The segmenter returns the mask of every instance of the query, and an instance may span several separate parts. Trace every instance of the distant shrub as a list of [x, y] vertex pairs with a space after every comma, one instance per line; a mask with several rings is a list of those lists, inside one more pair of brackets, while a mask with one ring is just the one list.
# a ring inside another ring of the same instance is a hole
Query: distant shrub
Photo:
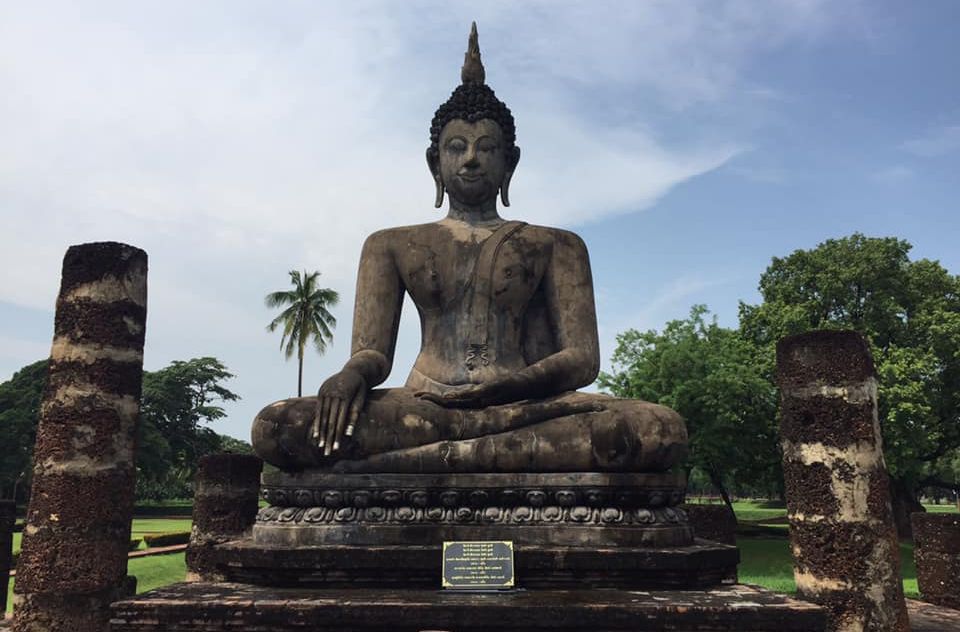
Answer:
[[172, 516], [192, 516], [192, 504], [139, 504], [135, 506], [134, 513], [134, 517]]
[[174, 532], [151, 535], [144, 535], [143, 540], [148, 548], [152, 548], [177, 545], [182, 544], [188, 544], [190, 537], [190, 531]]

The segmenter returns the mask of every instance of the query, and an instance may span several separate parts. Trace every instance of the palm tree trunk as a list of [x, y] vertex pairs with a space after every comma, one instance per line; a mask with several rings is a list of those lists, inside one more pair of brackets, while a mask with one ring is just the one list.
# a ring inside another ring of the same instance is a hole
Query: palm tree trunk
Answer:
[[298, 350], [298, 389], [297, 396], [302, 398], [302, 387], [303, 367], [303, 363], [304, 351], [302, 343]]

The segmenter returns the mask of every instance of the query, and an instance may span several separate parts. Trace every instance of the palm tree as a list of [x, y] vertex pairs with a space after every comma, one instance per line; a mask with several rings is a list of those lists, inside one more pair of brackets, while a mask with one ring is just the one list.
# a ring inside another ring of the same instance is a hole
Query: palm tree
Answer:
[[318, 287], [319, 272], [315, 271], [310, 273], [291, 270], [289, 274], [294, 290], [272, 292], [265, 297], [266, 306], [271, 308], [286, 307], [266, 328], [272, 332], [282, 325], [283, 331], [281, 346], [288, 360], [296, 350], [299, 364], [297, 396], [302, 396], [302, 385], [304, 350], [311, 338], [319, 354], [324, 354], [328, 343], [332, 342], [332, 331], [336, 325], [336, 318], [327, 310], [339, 302], [339, 294], [335, 290]]

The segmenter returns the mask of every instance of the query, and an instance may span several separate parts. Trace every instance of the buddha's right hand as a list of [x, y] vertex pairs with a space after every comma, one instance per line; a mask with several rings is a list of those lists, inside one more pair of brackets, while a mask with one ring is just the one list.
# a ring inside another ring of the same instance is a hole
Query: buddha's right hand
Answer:
[[340, 448], [344, 438], [352, 435], [359, 415], [365, 404], [368, 390], [367, 382], [359, 372], [349, 369], [344, 370], [328, 378], [319, 389], [317, 407], [312, 430], [312, 436], [318, 448], [323, 450], [323, 456], [329, 456]]

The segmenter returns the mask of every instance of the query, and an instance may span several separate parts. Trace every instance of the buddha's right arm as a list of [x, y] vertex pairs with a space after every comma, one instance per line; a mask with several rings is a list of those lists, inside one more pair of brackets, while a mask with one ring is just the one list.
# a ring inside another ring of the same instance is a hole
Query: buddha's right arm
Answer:
[[389, 235], [382, 231], [368, 237], [362, 250], [357, 285], [354, 314], [351, 357], [340, 372], [327, 379], [319, 390], [313, 434], [325, 456], [329, 456], [340, 447], [344, 436], [350, 436], [364, 406], [369, 390], [383, 382], [390, 373], [402, 305], [403, 288], [390, 246]]
[[358, 372], [366, 382], [369, 389], [385, 381], [391, 371], [399, 324], [404, 290], [390, 244], [393, 240], [390, 231], [379, 231], [369, 236], [363, 246], [358, 273], [353, 325], [351, 357], [343, 368]]

